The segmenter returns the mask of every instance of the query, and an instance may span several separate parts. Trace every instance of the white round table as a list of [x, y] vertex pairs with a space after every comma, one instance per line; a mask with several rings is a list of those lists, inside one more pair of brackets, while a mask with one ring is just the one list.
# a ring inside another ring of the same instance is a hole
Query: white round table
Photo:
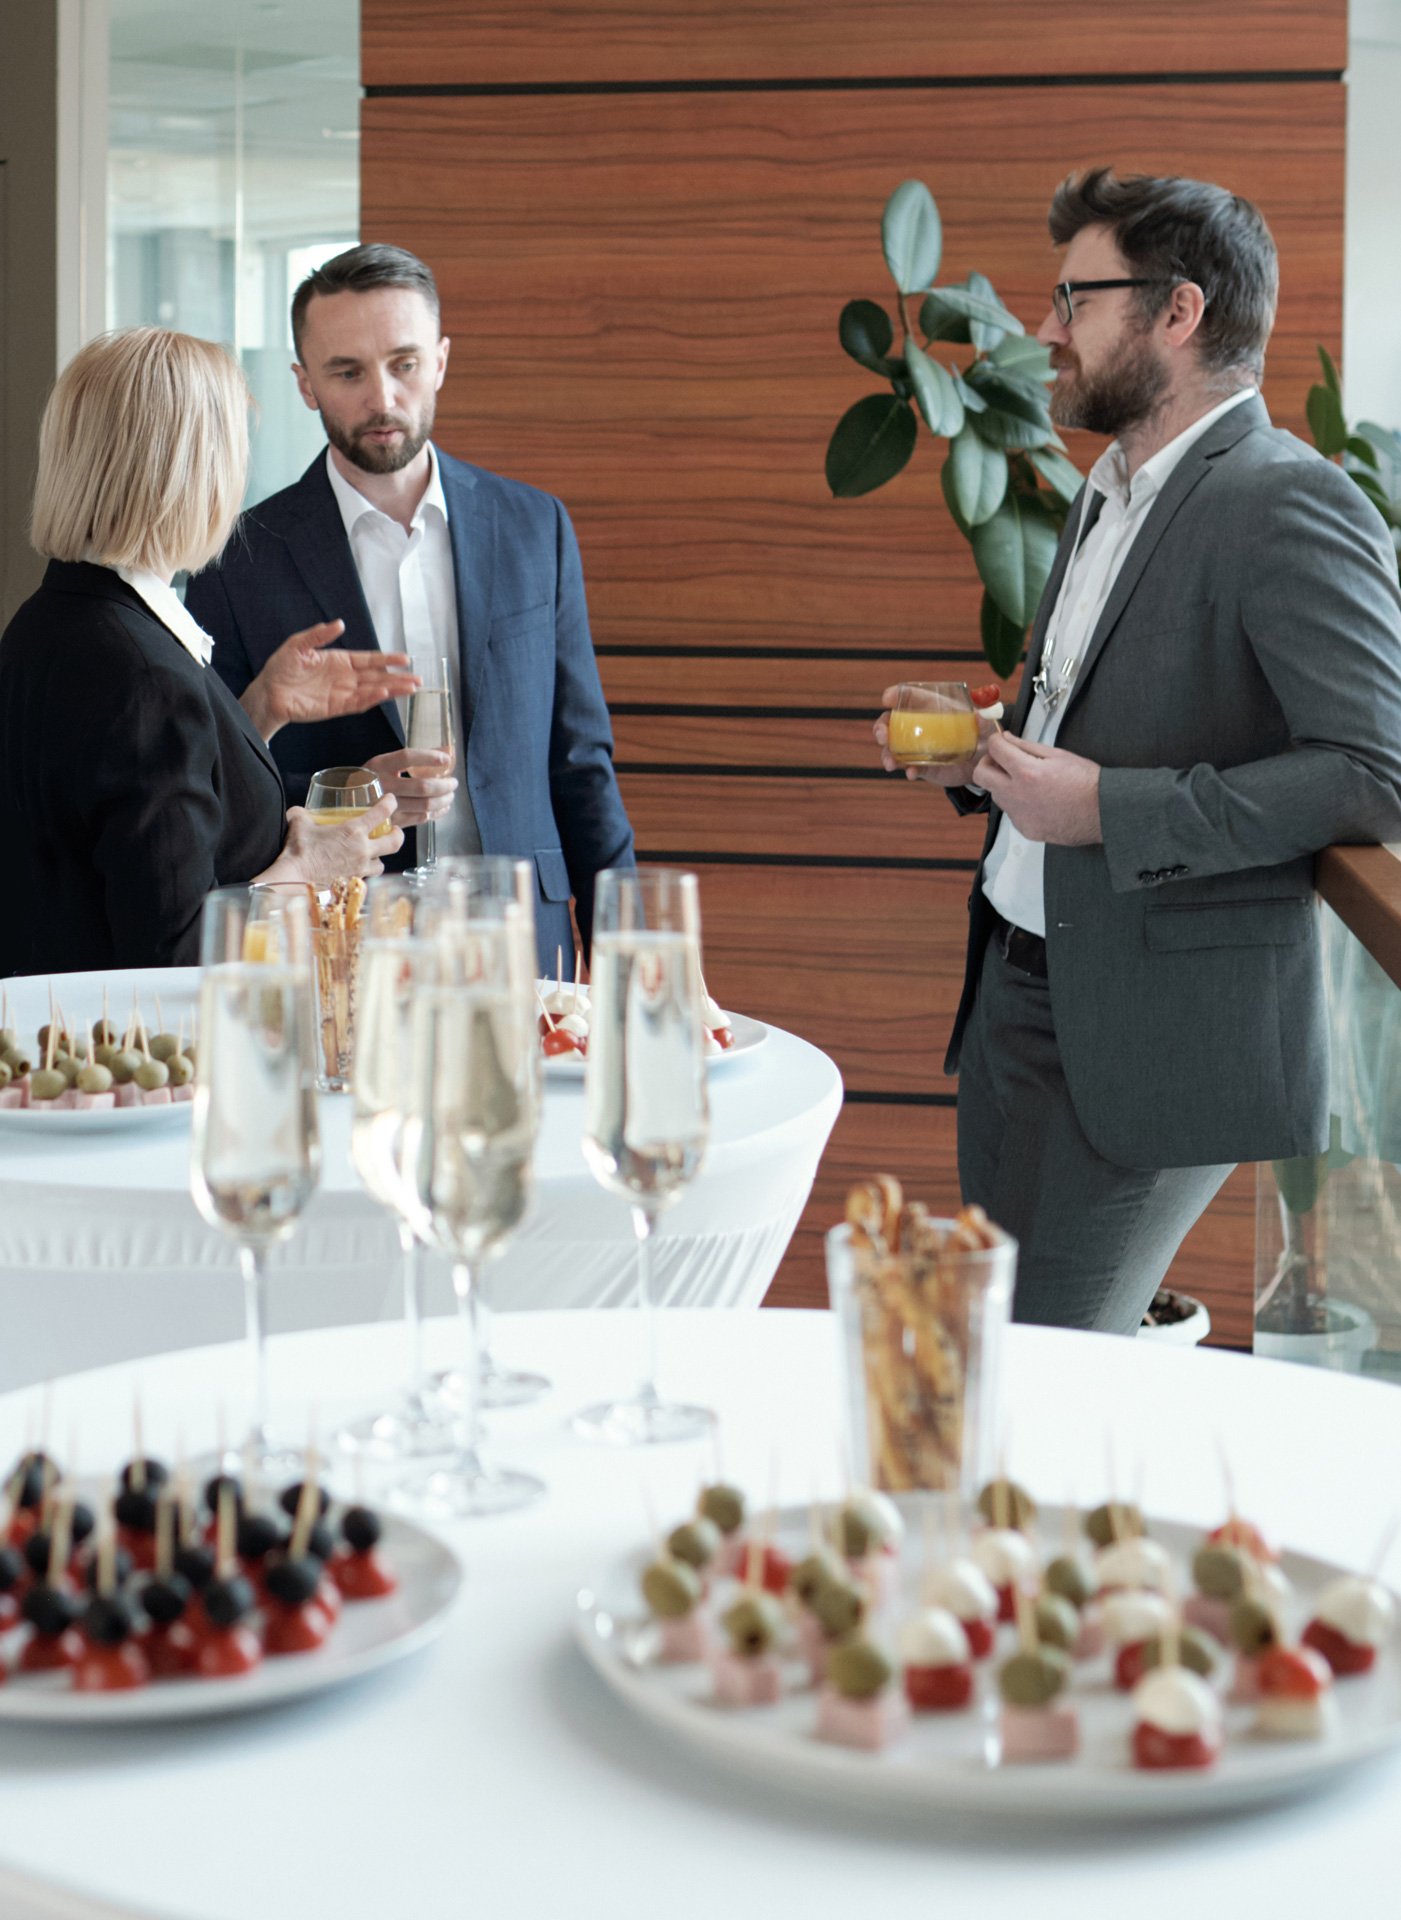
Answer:
[[[11, 1726], [0, 1730], [0, 1912], [9, 1920], [131, 1914], [170, 1920], [380, 1920], [465, 1914], [526, 1920], [613, 1920], [659, 1903], [677, 1920], [965, 1913], [987, 1920], [1080, 1920], [1089, 1912], [1161, 1920], [1232, 1915], [1316, 1920], [1352, 1888], [1372, 1887], [1379, 1912], [1393, 1883], [1401, 1756], [1378, 1761], [1325, 1794], [1238, 1818], [1140, 1828], [1047, 1830], [873, 1816], [729, 1777], [635, 1720], [592, 1674], [571, 1639], [575, 1589], [646, 1536], [644, 1491], [661, 1517], [687, 1509], [713, 1458], [704, 1442], [637, 1457], [593, 1450], [567, 1432], [572, 1407], [632, 1382], [634, 1347], [622, 1315], [514, 1314], [499, 1327], [503, 1358], [544, 1366], [558, 1384], [551, 1401], [494, 1419], [496, 1446], [550, 1481], [550, 1498], [533, 1511], [452, 1529], [469, 1578], [446, 1634], [432, 1649], [373, 1679], [268, 1715], [99, 1733]], [[1218, 1434], [1232, 1461], [1243, 1508], [1289, 1545], [1355, 1564], [1370, 1554], [1395, 1493], [1383, 1467], [1401, 1453], [1401, 1396], [1390, 1386], [1239, 1356], [1015, 1326], [1007, 1344], [1012, 1469], [1048, 1502], [1101, 1487], [1107, 1431], [1125, 1468], [1147, 1453], [1146, 1502], [1153, 1511], [1207, 1525], [1221, 1516]], [[828, 1314], [676, 1312], [663, 1320], [663, 1366], [673, 1389], [719, 1407], [726, 1472], [765, 1499], [776, 1448], [781, 1500], [836, 1492], [837, 1329]], [[315, 1394], [332, 1420], [396, 1385], [380, 1328], [305, 1333], [273, 1343], [274, 1392], [283, 1405]], [[148, 1361], [141, 1369], [149, 1444], [168, 1452], [179, 1424], [193, 1446], [210, 1437], [211, 1405], [241, 1387], [238, 1354], [221, 1347]], [[55, 1438], [80, 1411], [85, 1467], [114, 1466], [128, 1449], [133, 1369], [114, 1368], [56, 1385]], [[0, 1398], [0, 1454], [17, 1448], [36, 1394]], [[429, 1341], [444, 1360], [456, 1350], [452, 1325], [434, 1321]]]
[[[243, 1311], [234, 1247], [201, 1219], [189, 1195], [189, 1120], [178, 1119], [126, 1138], [3, 1128], [0, 1148], [0, 1389], [115, 1360], [239, 1336]], [[700, 1176], [664, 1218], [655, 1245], [655, 1297], [667, 1306], [756, 1307], [762, 1300], [800, 1216], [842, 1100], [840, 1075], [828, 1057], [795, 1036], [774, 1028], [755, 1054], [720, 1060], [710, 1069], [711, 1140]], [[532, 1207], [519, 1232], [484, 1276], [498, 1309], [628, 1305], [634, 1299], [636, 1246], [627, 1208], [595, 1183], [581, 1158], [582, 1081], [548, 1077]], [[271, 1327], [279, 1332], [393, 1316], [400, 1311], [397, 1236], [389, 1215], [364, 1193], [349, 1158], [351, 1106], [348, 1096], [324, 1096], [319, 1104], [324, 1154], [321, 1185], [293, 1239], [271, 1256]], [[148, 1023], [158, 994], [169, 1027], [197, 998], [197, 968], [106, 975], [114, 1024], [124, 1024], [136, 985]], [[28, 1045], [48, 1014], [48, 980], [9, 980], [10, 1018]], [[65, 1016], [86, 1026], [100, 1014], [104, 975], [72, 974], [53, 980]], [[445, 1312], [452, 1295], [444, 1272], [430, 1276], [429, 1305]]]

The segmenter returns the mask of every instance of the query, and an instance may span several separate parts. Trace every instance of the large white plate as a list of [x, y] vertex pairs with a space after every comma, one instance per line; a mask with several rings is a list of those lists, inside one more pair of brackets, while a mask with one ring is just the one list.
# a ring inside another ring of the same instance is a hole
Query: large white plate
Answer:
[[85, 1725], [202, 1718], [269, 1707], [345, 1684], [415, 1652], [441, 1634], [464, 1579], [464, 1570], [456, 1555], [438, 1538], [403, 1518], [384, 1514], [382, 1548], [398, 1576], [399, 1590], [384, 1599], [346, 1604], [324, 1647], [314, 1653], [265, 1659], [250, 1675], [220, 1680], [162, 1679], [130, 1692], [82, 1694], [70, 1691], [65, 1675], [24, 1676], [13, 1672], [0, 1689], [0, 1720]]
[[51, 1109], [42, 1104], [36, 1108], [0, 1108], [0, 1127], [33, 1133], [56, 1132], [87, 1134], [105, 1133], [119, 1135], [154, 1127], [171, 1126], [189, 1118], [193, 1102], [171, 1102], [122, 1108], [92, 1109]]
[[[732, 1013], [728, 1016], [734, 1040], [732, 1047], [707, 1056], [707, 1067], [712, 1070], [742, 1057], [747, 1057], [768, 1041], [770, 1030], [764, 1023], [744, 1015]], [[576, 1053], [545, 1057], [545, 1072], [548, 1077], [583, 1080], [587, 1062]]]
[[[583, 1652], [611, 1689], [643, 1719], [738, 1774], [875, 1808], [980, 1814], [1006, 1819], [1137, 1820], [1240, 1808], [1322, 1786], [1338, 1773], [1401, 1743], [1401, 1621], [1372, 1674], [1337, 1682], [1338, 1725], [1326, 1739], [1314, 1741], [1267, 1741], [1251, 1734], [1252, 1707], [1226, 1707], [1227, 1748], [1209, 1771], [1142, 1772], [1129, 1765], [1130, 1697], [1112, 1688], [1107, 1658], [1079, 1665], [1073, 1697], [1081, 1710], [1082, 1752], [1073, 1762], [998, 1766], [995, 1739], [996, 1692], [988, 1662], [981, 1667], [979, 1704], [963, 1714], [918, 1714], [904, 1740], [877, 1756], [823, 1742], [814, 1736], [815, 1696], [800, 1665], [788, 1669], [798, 1688], [773, 1707], [737, 1710], [714, 1705], [705, 1667], [656, 1665], [636, 1585], [644, 1550], [617, 1560], [578, 1596], [577, 1633]], [[1318, 1588], [1342, 1569], [1290, 1552], [1282, 1563], [1298, 1594], [1300, 1629]], [[1178, 1524], [1152, 1522], [1152, 1533], [1177, 1557], [1182, 1579], [1201, 1533]], [[915, 1518], [906, 1547], [910, 1590], [875, 1631], [883, 1639], [914, 1600], [922, 1528]], [[779, 1529], [778, 1541], [799, 1556], [808, 1551], [806, 1515], [789, 1512]], [[1053, 1543], [1061, 1537], [1060, 1515], [1043, 1510], [1042, 1538]], [[1014, 1630], [1004, 1627], [997, 1660], [1014, 1647]]]

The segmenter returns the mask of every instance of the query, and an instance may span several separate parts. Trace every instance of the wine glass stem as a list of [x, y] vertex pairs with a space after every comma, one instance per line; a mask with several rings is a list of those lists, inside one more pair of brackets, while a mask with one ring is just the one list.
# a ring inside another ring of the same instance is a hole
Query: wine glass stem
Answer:
[[631, 1208], [634, 1229], [638, 1242], [638, 1302], [643, 1326], [644, 1372], [637, 1398], [644, 1405], [657, 1405], [659, 1398], [657, 1387], [657, 1341], [656, 1314], [652, 1299], [652, 1237], [655, 1226], [655, 1216], [641, 1206]]
[[480, 1474], [484, 1471], [479, 1455], [478, 1410], [479, 1399], [478, 1356], [474, 1313], [475, 1291], [472, 1270], [466, 1261], [455, 1260], [452, 1271], [454, 1288], [465, 1349], [458, 1417], [456, 1424], [458, 1451], [457, 1469], [465, 1478]]
[[433, 870], [437, 864], [436, 847], [436, 822], [426, 821], [418, 828], [419, 838], [418, 847], [420, 868]]
[[266, 1273], [262, 1250], [247, 1244], [240, 1244], [238, 1251], [244, 1286], [246, 1338], [253, 1376], [253, 1434], [259, 1444], [266, 1444], [268, 1438], [266, 1344]]
[[494, 1312], [480, 1275], [476, 1281], [473, 1298], [477, 1360], [479, 1380], [484, 1381], [490, 1377], [494, 1369], [492, 1350], [494, 1326]]
[[400, 1220], [398, 1224], [404, 1304], [404, 1315], [408, 1352], [408, 1403], [416, 1413], [424, 1410], [425, 1373], [423, 1355], [423, 1277], [419, 1243], [408, 1224]]

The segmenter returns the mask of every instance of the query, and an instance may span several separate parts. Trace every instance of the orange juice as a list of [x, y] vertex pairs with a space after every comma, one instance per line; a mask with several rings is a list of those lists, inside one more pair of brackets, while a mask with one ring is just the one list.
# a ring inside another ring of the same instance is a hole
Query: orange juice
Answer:
[[269, 960], [268, 941], [268, 926], [264, 923], [251, 923], [244, 926], [242, 958], [245, 963], [265, 963]]
[[[357, 818], [369, 810], [363, 807], [336, 807], [310, 810], [310, 817], [319, 824], [330, 825]], [[387, 836], [391, 831], [391, 822], [384, 821], [372, 831], [370, 838]]]
[[969, 710], [930, 710], [900, 709], [891, 713], [889, 719], [889, 751], [898, 765], [955, 764], [972, 758], [977, 748], [979, 731], [976, 714]]

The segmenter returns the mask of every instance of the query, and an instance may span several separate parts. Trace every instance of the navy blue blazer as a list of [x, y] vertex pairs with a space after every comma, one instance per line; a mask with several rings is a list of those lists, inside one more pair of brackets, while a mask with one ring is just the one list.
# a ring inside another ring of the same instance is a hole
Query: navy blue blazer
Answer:
[[[538, 884], [537, 925], [542, 966], [553, 972], [557, 944], [571, 954], [570, 895], [586, 950], [591, 937], [595, 873], [607, 867], [633, 865], [633, 838], [613, 770], [611, 727], [592, 648], [578, 543], [563, 503], [539, 490], [455, 460], [438, 450], [456, 579], [467, 784], [485, 852], [534, 859]], [[338, 505], [320, 454], [298, 482], [245, 513], [219, 561], [190, 582], [186, 601], [193, 616], [215, 639], [214, 664], [232, 692], [239, 695], [288, 636], [319, 622], [342, 619], [346, 630], [336, 644], [353, 650], [378, 647]], [[327, 766], [358, 763], [405, 744], [395, 703], [388, 702], [365, 714], [281, 729], [271, 744], [292, 804], [302, 804], [312, 772]]]

